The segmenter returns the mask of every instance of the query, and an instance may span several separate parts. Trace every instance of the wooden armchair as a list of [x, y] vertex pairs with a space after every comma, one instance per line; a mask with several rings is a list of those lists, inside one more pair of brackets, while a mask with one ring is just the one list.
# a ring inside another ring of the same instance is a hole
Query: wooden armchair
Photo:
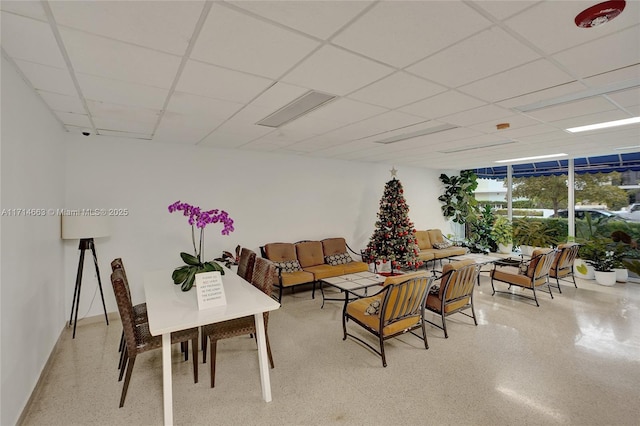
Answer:
[[576, 289], [577, 288], [573, 268], [574, 262], [579, 252], [580, 245], [575, 243], [571, 243], [567, 244], [562, 244], [557, 247], [558, 251], [550, 268], [549, 277], [556, 279], [556, 285], [553, 287], [557, 287], [560, 293], [562, 293], [560, 285], [560, 280], [569, 281], [567, 277], [571, 277], [573, 283]]
[[[343, 328], [343, 341], [349, 336], [357, 340], [381, 356], [383, 367], [387, 367], [384, 345], [385, 340], [410, 332], [414, 334], [412, 330], [421, 328], [425, 349], [428, 349], [428, 345], [424, 321], [425, 303], [427, 293], [433, 281], [433, 277], [428, 277], [424, 271], [421, 276], [410, 278], [400, 283], [387, 284], [380, 292], [372, 296], [355, 300], [349, 303], [345, 307], [342, 320]], [[377, 337], [379, 342], [379, 350], [364, 340], [347, 332], [347, 319], [352, 321]]]
[[[426, 303], [426, 309], [441, 316], [442, 326], [425, 319], [425, 321], [443, 330], [446, 339], [448, 337], [446, 322], [446, 317], [455, 313], [461, 313], [473, 319], [476, 326], [477, 324], [473, 302], [473, 293], [480, 269], [480, 265], [477, 265], [474, 260], [470, 259], [461, 261], [448, 263], [443, 268], [440, 284], [438, 288], [434, 286], [427, 296]], [[470, 315], [463, 311], [470, 309], [472, 314]]]
[[[535, 249], [530, 260], [520, 264], [520, 267], [507, 266], [503, 263], [499, 262], [494, 262], [494, 269], [490, 272], [493, 295], [496, 293], [503, 293], [510, 294], [533, 300], [539, 308], [535, 288], [546, 285], [549, 293], [553, 300], [553, 296], [549, 283], [549, 272], [557, 251], [556, 250], [547, 248], [548, 249]], [[494, 281], [499, 281], [507, 283], [509, 287], [514, 286], [533, 291], [533, 298], [522, 294], [495, 290]]]

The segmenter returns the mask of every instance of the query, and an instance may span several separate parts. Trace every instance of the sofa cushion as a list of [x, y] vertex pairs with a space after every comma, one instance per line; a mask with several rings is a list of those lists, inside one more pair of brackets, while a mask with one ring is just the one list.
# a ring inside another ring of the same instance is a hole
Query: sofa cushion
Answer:
[[416, 230], [415, 235], [417, 241], [418, 247], [421, 250], [430, 249], [433, 247], [430, 240], [428, 231], [417, 231]]
[[437, 249], [446, 249], [452, 247], [452, 244], [449, 242], [444, 241], [446, 242], [441, 242], [433, 243], [433, 247]]
[[364, 272], [369, 270], [368, 264], [364, 262], [357, 261], [353, 261], [340, 266], [344, 267], [343, 268], [343, 274], [348, 274], [360, 272]]
[[324, 264], [306, 267], [305, 266], [304, 271], [312, 273], [316, 281], [326, 278], [342, 275], [344, 274], [344, 270], [343, 265], [334, 266], [322, 263]]
[[314, 276], [312, 273], [305, 271], [296, 271], [288, 273], [281, 273], [281, 283], [283, 287], [286, 287], [301, 284], [314, 282]]
[[324, 256], [321, 241], [303, 241], [295, 244], [297, 258], [300, 264], [303, 269], [313, 266], [324, 264]]
[[339, 237], [335, 238], [328, 238], [321, 241], [322, 245], [323, 252], [325, 257], [328, 256], [344, 253], [348, 253], [347, 252], [346, 242], [344, 238]]
[[298, 271], [302, 271], [302, 269], [297, 259], [295, 260], [275, 261], [273, 262], [276, 266], [277, 267], [281, 268], [282, 272], [286, 272], [288, 273]]
[[345, 253], [334, 254], [325, 256], [325, 263], [329, 264], [330, 265], [337, 266], [335, 265], [345, 264], [353, 261], [353, 260], [349, 254], [345, 252]]
[[269, 243], [264, 246], [265, 257], [273, 262], [278, 262], [290, 260], [297, 260], [295, 246], [291, 243]]

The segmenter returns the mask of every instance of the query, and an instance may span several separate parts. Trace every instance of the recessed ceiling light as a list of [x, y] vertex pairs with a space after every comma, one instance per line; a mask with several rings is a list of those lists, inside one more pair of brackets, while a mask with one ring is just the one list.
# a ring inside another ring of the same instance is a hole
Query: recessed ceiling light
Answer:
[[565, 129], [568, 131], [574, 133], [606, 128], [627, 125], [631, 124], [640, 123], [640, 116], [626, 119], [611, 121], [576, 127]]
[[517, 162], [521, 161], [534, 160], [559, 157], [565, 156], [569, 155], [565, 153], [560, 153], [558, 154], [553, 154], [536, 156], [528, 157], [517, 158], [504, 160], [500, 160], [494, 161], [497, 163], [502, 163]]
[[618, 147], [614, 149], [616, 150], [624, 150], [639, 149], [640, 147], [640, 145], [635, 145], [634, 146], [630, 146]]

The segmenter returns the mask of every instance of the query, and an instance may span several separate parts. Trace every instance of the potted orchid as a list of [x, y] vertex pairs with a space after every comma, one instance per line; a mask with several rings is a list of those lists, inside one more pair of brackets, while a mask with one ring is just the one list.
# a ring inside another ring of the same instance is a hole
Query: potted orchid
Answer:
[[[214, 261], [204, 261], [204, 229], [208, 224], [219, 222], [225, 224], [220, 234], [227, 235], [234, 231], [233, 220], [229, 217], [227, 212], [216, 209], [207, 211], [203, 211], [198, 207], [177, 201], [168, 207], [170, 213], [177, 211], [182, 211], [184, 215], [189, 217], [188, 221], [192, 229], [192, 240], [194, 251], [194, 255], [181, 251], [180, 256], [186, 265], [181, 266], [175, 269], [172, 274], [172, 278], [175, 284], [181, 284], [182, 291], [187, 291], [191, 289], [195, 281], [195, 274], [202, 272], [207, 272], [218, 271], [224, 274], [223, 268]], [[196, 228], [200, 230], [198, 242], [196, 245]]]

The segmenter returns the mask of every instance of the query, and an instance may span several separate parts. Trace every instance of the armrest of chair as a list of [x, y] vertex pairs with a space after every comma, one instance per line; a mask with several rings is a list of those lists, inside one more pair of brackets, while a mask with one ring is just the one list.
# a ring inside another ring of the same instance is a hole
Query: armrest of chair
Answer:
[[361, 260], [364, 261], [363, 259], [364, 259], [363, 253], [361, 250], [360, 253], [359, 253], [353, 250], [349, 245], [345, 243], [348, 250], [352, 253], [358, 256], [360, 256]]

